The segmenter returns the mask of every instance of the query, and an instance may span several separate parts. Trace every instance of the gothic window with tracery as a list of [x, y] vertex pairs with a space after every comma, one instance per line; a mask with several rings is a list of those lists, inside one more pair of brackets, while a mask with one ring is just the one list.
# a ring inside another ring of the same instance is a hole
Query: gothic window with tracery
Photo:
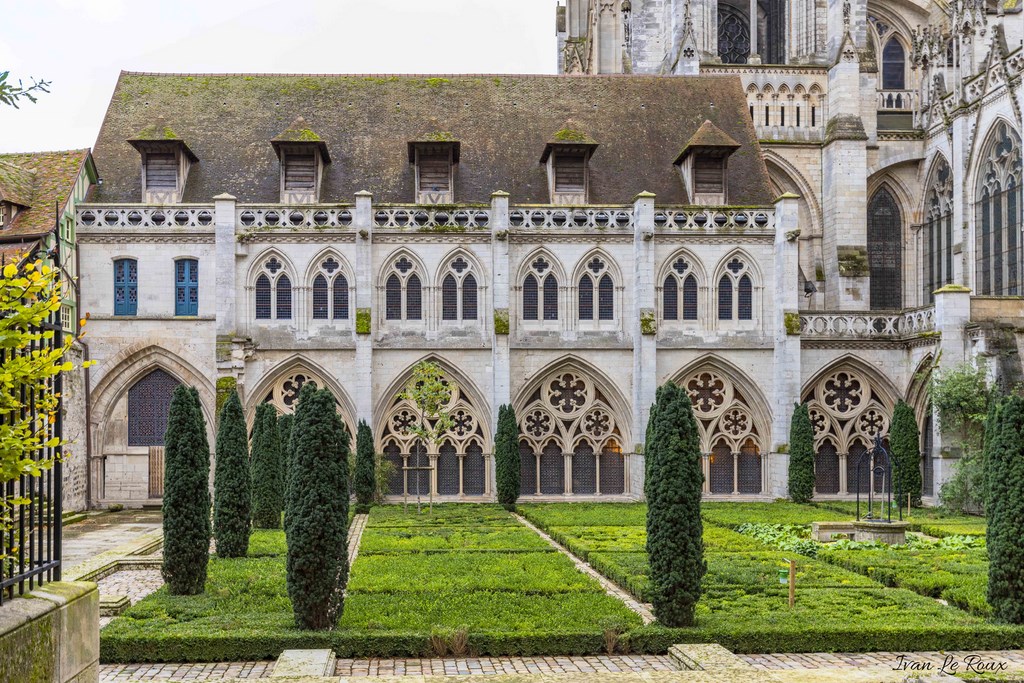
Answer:
[[746, 15], [728, 4], [720, 3], [718, 7], [718, 53], [724, 64], [746, 64], [750, 56], [750, 37], [749, 22]]
[[[422, 418], [416, 405], [400, 396], [394, 399], [379, 431], [378, 443], [383, 443], [385, 458], [394, 465], [399, 475], [392, 478], [389, 491], [392, 495], [411, 494], [429, 495], [433, 471], [435, 484], [434, 495], [483, 496], [486, 492], [485, 424], [471, 398], [456, 383], [449, 381], [451, 399], [444, 408], [452, 417], [452, 426], [439, 444], [425, 444], [410, 428], [420, 423]], [[427, 422], [433, 427], [436, 420]]]
[[981, 161], [976, 192], [976, 275], [979, 293], [983, 295], [1020, 295], [1021, 267], [1022, 155], [1021, 138], [1006, 122], [1000, 121], [995, 127], [980, 157]]
[[463, 320], [478, 320], [478, 302], [477, 280], [470, 263], [467, 259], [460, 255], [451, 260], [441, 282], [442, 302], [442, 320], [450, 321]]
[[671, 267], [663, 282], [662, 291], [662, 319], [668, 321], [696, 321], [698, 317], [698, 282], [688, 257], [680, 256], [673, 260]]
[[718, 281], [718, 319], [725, 321], [731, 320], [748, 321], [753, 319], [753, 280], [745, 258], [737, 256], [730, 259]]
[[540, 319], [547, 321], [558, 320], [558, 300], [559, 290], [558, 279], [548, 258], [542, 255], [535, 258], [530, 264], [530, 268], [523, 281], [522, 293], [523, 319], [527, 321], [536, 321]]
[[[563, 494], [594, 494], [617, 495], [625, 492], [625, 469], [621, 446], [623, 439], [618, 420], [604, 395], [588, 377], [573, 370], [566, 370], [548, 375], [529, 398], [519, 416], [522, 493]], [[566, 481], [566, 465], [571, 477]]]
[[[870, 14], [868, 20], [869, 25], [873, 28], [876, 47], [876, 54], [881, 54], [881, 73], [879, 86], [881, 90], [906, 90], [906, 69], [907, 65], [906, 50], [895, 27], [886, 20]], [[904, 109], [909, 107], [910, 103], [893, 99], [891, 108]]]
[[924, 289], [923, 302], [930, 303], [934, 301], [934, 291], [953, 282], [953, 190], [952, 171], [945, 159], [939, 156], [931, 176], [931, 180], [925, 200], [925, 220], [923, 242]]
[[763, 487], [763, 441], [765, 428], [755, 416], [747, 397], [727, 375], [714, 368], [706, 368], [691, 374], [680, 384], [690, 397], [698, 424], [702, 452], [706, 457], [708, 492], [718, 494], [759, 494]]
[[329, 255], [320, 261], [316, 275], [313, 280], [312, 291], [313, 320], [343, 320], [349, 318], [349, 290], [348, 279], [341, 269], [341, 263], [333, 256]]
[[579, 319], [585, 321], [614, 319], [614, 284], [605, 258], [601, 256], [594, 256], [587, 261], [584, 272], [580, 276], [578, 284], [578, 311]]
[[[889, 432], [891, 406], [876, 394], [870, 383], [862, 374], [851, 368], [843, 367], [826, 374], [805, 395], [803, 400], [807, 403], [815, 440], [815, 491], [821, 494], [837, 494], [856, 493], [857, 469], [862, 455], [874, 446], [876, 436], [886, 438]], [[870, 485], [870, 474], [866, 469], [862, 475], [862, 486], [864, 493]]]
[[255, 319], [260, 320], [267, 320], [273, 318], [280, 320], [290, 320], [292, 316], [292, 287], [291, 280], [285, 271], [285, 266], [277, 256], [271, 256], [264, 261], [255, 282]]
[[391, 272], [385, 282], [385, 316], [387, 320], [422, 320], [422, 287], [421, 278], [413, 261], [403, 254], [396, 259], [390, 264]]
[[155, 369], [144, 376], [129, 388], [127, 399], [127, 446], [164, 446], [164, 438], [167, 427], [168, 412], [173, 392], [180, 382], [164, 370]]
[[870, 310], [897, 310], [902, 308], [902, 221], [900, 209], [891, 192], [883, 186], [872, 197], [869, 203], [867, 233], [867, 254], [870, 276]]

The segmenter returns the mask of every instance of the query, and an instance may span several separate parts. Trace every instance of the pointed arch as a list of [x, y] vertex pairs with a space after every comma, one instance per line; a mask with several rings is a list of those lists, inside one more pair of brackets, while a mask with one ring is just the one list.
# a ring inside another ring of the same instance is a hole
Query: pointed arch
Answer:
[[519, 309], [519, 318], [524, 321], [540, 324], [561, 319], [567, 313], [562, 310], [560, 290], [568, 285], [562, 263], [544, 247], [533, 250], [520, 264], [515, 287]]
[[481, 317], [479, 302], [484, 299], [480, 290], [484, 288], [485, 272], [476, 256], [470, 250], [460, 247], [451, 251], [441, 259], [434, 286], [439, 297], [437, 308], [441, 313], [441, 320], [449, 321], [477, 322]]
[[335, 375], [313, 360], [300, 353], [296, 353], [273, 366], [251, 389], [246, 392], [244, 406], [247, 423], [252, 425], [257, 407], [263, 403], [271, 403], [281, 413], [287, 413], [294, 410], [294, 404], [303, 385], [311, 380], [317, 387], [329, 389], [336, 399], [338, 410], [345, 425], [351, 434], [355, 433], [357, 415], [354, 403], [342, 384], [336, 380]]
[[[378, 276], [378, 286], [383, 287], [389, 275], [394, 272], [398, 271], [403, 279], [412, 273], [418, 273], [421, 283], [428, 283], [432, 281], [432, 277], [423, 260], [410, 249], [403, 247], [395, 250], [382, 260], [382, 264]], [[405, 265], [397, 265], [404, 257], [409, 264], [408, 270]]]
[[801, 203], [805, 205], [811, 228], [810, 234], [817, 236], [822, 234], [822, 211], [818, 198], [818, 194], [807, 180], [799, 169], [783, 156], [772, 150], [764, 150], [763, 154], [770, 179], [781, 190], [788, 191], [800, 196]]
[[517, 273], [517, 282], [521, 282], [524, 277], [530, 272], [535, 270], [534, 265], [538, 258], [543, 258], [548, 265], [544, 268], [543, 276], [549, 273], [554, 273], [561, 284], [566, 281], [566, 272], [560, 259], [554, 256], [552, 252], [546, 247], [537, 247], [524, 257], [520, 263]]
[[935, 364], [935, 356], [929, 352], [917, 365], [906, 392], [906, 403], [911, 406], [914, 410], [919, 426], [923, 424], [925, 419], [930, 416], [930, 403], [928, 395], [928, 389]]
[[747, 271], [751, 273], [755, 282], [759, 287], [763, 282], [763, 275], [756, 260], [744, 248], [738, 247], [733, 249], [716, 263], [714, 269], [710, 272], [714, 274], [715, 279], [720, 275], [726, 271], [728, 266], [734, 258], [738, 258], [743, 261]]
[[1024, 204], [1021, 136], [1015, 126], [1003, 117], [997, 117], [972, 160], [974, 183], [967, 191], [972, 191], [975, 221], [975, 290], [982, 295], [1019, 295], [1022, 289], [1022, 268], [1024, 261], [1022, 254], [1021, 213]]
[[[302, 281], [308, 285], [319, 273], [326, 273], [328, 281], [340, 273], [344, 273], [350, 282], [354, 282], [354, 270], [351, 263], [342, 252], [332, 246], [328, 246], [319, 251], [308, 263]], [[338, 265], [333, 265], [326, 260], [333, 259]]]
[[903, 276], [902, 259], [905, 209], [901, 208], [889, 182], [884, 182], [875, 189], [869, 198], [867, 216], [867, 259], [870, 272], [870, 289], [869, 302], [871, 310], [898, 310], [903, 308]]
[[[246, 277], [247, 286], [253, 287], [257, 278], [261, 273], [266, 273], [271, 281], [275, 281], [283, 273], [289, 274], [293, 280], [299, 275], [294, 264], [283, 251], [274, 247], [268, 247], [251, 259]], [[270, 260], [277, 259], [277, 266]]]
[[923, 195], [923, 203], [919, 214], [922, 218], [921, 253], [923, 289], [921, 302], [926, 304], [934, 301], [934, 291], [953, 282], [953, 196], [953, 173], [946, 158], [941, 152], [937, 152], [930, 160]]
[[760, 291], [763, 286], [763, 280], [756, 262], [742, 249], [738, 248], [733, 250], [721, 260], [714, 271], [715, 295], [717, 318], [720, 322], [738, 321], [744, 323], [757, 319], [755, 312], [760, 310], [759, 296], [755, 298], [755, 291]]

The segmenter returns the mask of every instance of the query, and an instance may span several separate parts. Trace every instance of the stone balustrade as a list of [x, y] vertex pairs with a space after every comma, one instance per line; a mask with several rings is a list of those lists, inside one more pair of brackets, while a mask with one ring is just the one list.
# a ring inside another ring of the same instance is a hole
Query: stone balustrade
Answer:
[[859, 313], [845, 312], [804, 312], [800, 314], [801, 336], [806, 339], [905, 339], [935, 332], [934, 306], [898, 312]]

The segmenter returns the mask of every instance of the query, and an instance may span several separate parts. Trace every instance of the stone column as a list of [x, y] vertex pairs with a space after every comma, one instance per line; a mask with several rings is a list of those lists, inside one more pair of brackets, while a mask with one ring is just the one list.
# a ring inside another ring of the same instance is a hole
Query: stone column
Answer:
[[775, 497], [785, 497], [788, 492], [788, 448], [781, 454], [779, 445], [789, 444], [789, 431], [794, 403], [800, 402], [801, 378], [801, 348], [799, 310], [801, 292], [798, 287], [799, 257], [798, 253], [799, 223], [798, 195], [786, 193], [776, 201], [776, 224], [774, 272], [772, 334], [774, 343], [773, 364], [773, 385], [771, 397], [773, 412], [772, 436], [771, 453], [767, 460], [768, 493]]
[[372, 381], [373, 361], [373, 343], [374, 317], [372, 313], [375, 296], [372, 240], [373, 228], [372, 193], [364, 191], [356, 193], [356, 204], [352, 227], [356, 231], [355, 267], [356, 305], [355, 331], [356, 353], [356, 382], [352, 393], [355, 403], [357, 420], [365, 420], [376, 433], [373, 417], [373, 402], [374, 394]]
[[[935, 370], [948, 370], [963, 362], [971, 360], [970, 344], [965, 332], [965, 326], [970, 320], [971, 298], [969, 288], [959, 285], [947, 285], [935, 292], [935, 325], [940, 337], [936, 355], [937, 361]], [[939, 420], [933, 409], [933, 450], [930, 455], [933, 459], [934, 486], [933, 490], [936, 497], [942, 484], [952, 476], [954, 463], [962, 456], [955, 437], [943, 433], [939, 426]]]
[[235, 335], [237, 323], [236, 314], [236, 262], [235, 216], [236, 208], [235, 197], [226, 193], [214, 197], [215, 205], [215, 271], [216, 307], [216, 331], [218, 339], [225, 338], [230, 341]]
[[[510, 241], [509, 208], [509, 193], [497, 190], [491, 196], [491, 214], [492, 294], [493, 326], [491, 371], [491, 434], [495, 434], [500, 405], [512, 403], [510, 356], [510, 292], [513, 286], [511, 281], [509, 245]], [[489, 494], [497, 490], [495, 468], [488, 463], [486, 470]]]
[[760, 64], [761, 60], [758, 54], [757, 13], [757, 0], [750, 0], [749, 7], [749, 21], [748, 21], [750, 41], [750, 55], [748, 61], [751, 64]]
[[[655, 194], [641, 191], [634, 199], [634, 260], [632, 310], [628, 311], [627, 328], [632, 337], [634, 343], [632, 402], [633, 406], [632, 429], [633, 444], [623, 444], [623, 450], [639, 451], [644, 440], [650, 408], [654, 401], [658, 382], [657, 365], [657, 320], [655, 298], [655, 265], [654, 218]], [[627, 492], [642, 496], [644, 465], [641, 457], [635, 457], [629, 468], [630, 477], [627, 483]]]

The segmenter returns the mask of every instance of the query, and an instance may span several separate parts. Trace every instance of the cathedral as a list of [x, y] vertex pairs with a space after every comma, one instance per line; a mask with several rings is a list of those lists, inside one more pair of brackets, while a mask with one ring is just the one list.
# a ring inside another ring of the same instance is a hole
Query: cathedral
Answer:
[[[211, 436], [218, 404], [237, 389], [249, 420], [262, 402], [289, 413], [305, 382], [331, 389], [348, 430], [365, 420], [391, 469], [390, 495], [478, 501], [494, 500], [493, 441], [499, 405], [512, 404], [519, 420], [523, 500], [636, 500], [643, 496], [645, 428], [657, 386], [674, 381], [690, 393], [699, 425], [707, 499], [768, 500], [786, 495], [790, 420], [795, 403], [808, 402], [814, 430], [816, 498], [848, 498], [882, 484], [857, 476], [858, 457], [886, 436], [896, 401], [911, 404], [921, 426], [924, 499], [933, 502], [961, 454], [933, 417], [927, 389], [933, 371], [983, 361], [993, 380], [1009, 386], [1024, 379], [1018, 349], [1024, 281], [1022, 170], [1024, 27], [1021, 0], [872, 1], [854, 0], [569, 0], [556, 11], [558, 76], [434, 76], [121, 73], [92, 153], [101, 182], [75, 212], [82, 311], [89, 311], [86, 474], [90, 506], [158, 504], [162, 494], [163, 439], [169, 395], [180, 382], [198, 388]], [[416, 363], [438, 362], [453, 386], [452, 427], [439, 445], [423, 449], [407, 428], [421, 417], [401, 396]]]

